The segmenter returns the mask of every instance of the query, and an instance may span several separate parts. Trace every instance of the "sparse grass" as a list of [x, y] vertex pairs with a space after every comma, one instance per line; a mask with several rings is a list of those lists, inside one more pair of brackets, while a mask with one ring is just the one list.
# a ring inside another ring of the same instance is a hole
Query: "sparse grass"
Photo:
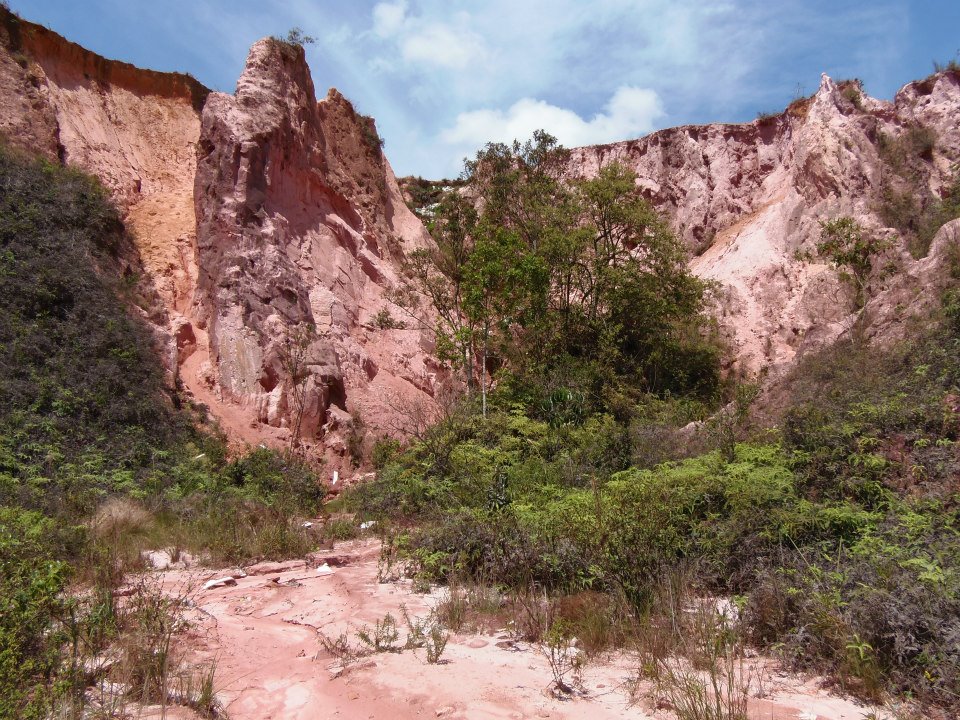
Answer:
[[323, 536], [329, 540], [340, 541], [345, 541], [354, 539], [360, 536], [361, 532], [357, 523], [353, 518], [345, 516], [332, 516], [325, 524], [323, 530]]
[[446, 589], [445, 595], [436, 608], [436, 615], [445, 625], [458, 632], [467, 629], [482, 631], [496, 625], [503, 615], [504, 598], [498, 590], [481, 581], [452, 579]]

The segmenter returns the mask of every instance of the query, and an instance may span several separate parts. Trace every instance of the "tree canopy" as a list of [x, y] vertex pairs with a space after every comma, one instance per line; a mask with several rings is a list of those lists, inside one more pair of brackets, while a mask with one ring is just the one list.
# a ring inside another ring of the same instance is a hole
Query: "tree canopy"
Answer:
[[463, 371], [468, 388], [479, 391], [485, 400], [490, 381], [499, 372], [535, 394], [576, 386], [598, 398], [614, 386], [643, 392], [713, 394], [719, 384], [716, 347], [704, 340], [707, 323], [703, 314], [706, 285], [687, 270], [685, 249], [635, 186], [635, 173], [616, 163], [605, 165], [593, 179], [568, 180], [565, 174], [569, 153], [542, 130], [525, 143], [489, 144], [465, 165], [463, 190], [451, 192], [440, 202], [430, 228], [437, 247], [416, 252], [411, 259], [411, 274], [418, 289], [429, 297], [437, 311], [436, 335], [439, 354]]

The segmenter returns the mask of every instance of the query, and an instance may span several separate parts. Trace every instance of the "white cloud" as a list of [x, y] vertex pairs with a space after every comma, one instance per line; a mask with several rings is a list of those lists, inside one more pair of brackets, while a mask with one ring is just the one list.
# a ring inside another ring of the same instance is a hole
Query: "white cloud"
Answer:
[[[407, 13], [408, 6], [406, 0], [378, 3], [373, 9], [373, 33], [381, 39], [395, 43], [403, 61], [415, 66], [420, 66], [461, 70], [481, 59], [485, 53], [483, 39], [471, 29], [469, 17], [465, 14], [454, 14], [451, 21], [430, 20], [425, 16], [412, 16]], [[388, 65], [381, 60], [375, 60], [374, 64], [381, 69]]]
[[536, 129], [543, 129], [556, 137], [565, 146], [572, 147], [616, 141], [638, 136], [655, 129], [657, 120], [665, 114], [659, 96], [652, 89], [623, 86], [616, 90], [605, 109], [588, 120], [583, 118], [574, 111], [531, 98], [523, 98], [512, 104], [507, 110], [483, 109], [460, 113], [452, 126], [442, 131], [440, 137], [442, 142], [460, 149], [473, 150], [490, 141], [509, 142], [515, 139], [523, 140], [529, 138]]
[[385, 38], [393, 36], [403, 28], [407, 7], [405, 0], [400, 0], [396, 2], [385, 2], [377, 4], [373, 10], [373, 32], [380, 37]]
[[404, 38], [400, 44], [404, 60], [443, 67], [459, 69], [466, 68], [471, 62], [478, 61], [484, 53], [482, 41], [469, 31], [459, 30], [440, 23], [433, 23], [424, 26]]

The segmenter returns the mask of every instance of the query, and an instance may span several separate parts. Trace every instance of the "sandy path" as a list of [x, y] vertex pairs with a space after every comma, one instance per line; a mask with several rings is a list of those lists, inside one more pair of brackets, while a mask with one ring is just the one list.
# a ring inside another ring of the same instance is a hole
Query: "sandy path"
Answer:
[[[413, 594], [407, 582], [377, 583], [378, 544], [373, 541], [354, 541], [320, 557], [333, 556], [344, 563], [330, 575], [318, 575], [314, 566], [303, 561], [254, 566], [233, 586], [197, 591], [187, 642], [196, 661], [216, 658], [218, 695], [231, 720], [313, 720], [319, 718], [386, 718], [390, 720], [413, 718], [587, 718], [599, 720], [618, 718], [672, 718], [670, 711], [655, 709], [649, 698], [630, 706], [625, 685], [632, 671], [625, 656], [587, 667], [584, 677], [587, 696], [561, 701], [546, 691], [551, 678], [548, 662], [536, 648], [520, 645], [521, 650], [498, 647], [501, 637], [490, 635], [453, 635], [439, 665], [427, 665], [422, 651], [372, 655], [337, 675], [337, 661], [322, 649], [318, 632], [331, 636], [347, 631], [355, 643], [355, 631], [391, 612], [401, 625], [401, 643], [405, 635], [399, 609], [403, 604], [412, 615], [425, 617], [439, 596]], [[768, 699], [754, 701], [750, 717], [765, 720], [860, 720], [869, 710], [816, 689], [816, 683], [776, 673], [767, 680]], [[211, 576], [210, 572], [167, 571], [166, 583], [179, 586], [191, 581], [195, 584]]]

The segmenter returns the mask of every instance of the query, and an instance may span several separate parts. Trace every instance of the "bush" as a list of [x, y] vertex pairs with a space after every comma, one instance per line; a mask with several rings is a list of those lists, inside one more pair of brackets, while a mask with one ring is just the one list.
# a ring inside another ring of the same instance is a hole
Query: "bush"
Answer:
[[64, 622], [68, 618], [71, 601], [62, 594], [69, 576], [69, 567], [64, 561], [56, 559], [58, 549], [66, 555], [54, 522], [38, 513], [0, 507], [0, 717], [45, 718], [60, 690], [55, 683], [64, 661], [64, 645], [68, 638]]
[[284, 512], [315, 514], [325, 494], [325, 488], [320, 484], [317, 474], [311, 466], [292, 452], [258, 448], [230, 463], [224, 470], [224, 476], [229, 485], [237, 489], [242, 497], [259, 502]]
[[402, 445], [398, 440], [388, 437], [384, 437], [376, 440], [371, 451], [371, 463], [376, 470], [382, 470], [401, 453]]

